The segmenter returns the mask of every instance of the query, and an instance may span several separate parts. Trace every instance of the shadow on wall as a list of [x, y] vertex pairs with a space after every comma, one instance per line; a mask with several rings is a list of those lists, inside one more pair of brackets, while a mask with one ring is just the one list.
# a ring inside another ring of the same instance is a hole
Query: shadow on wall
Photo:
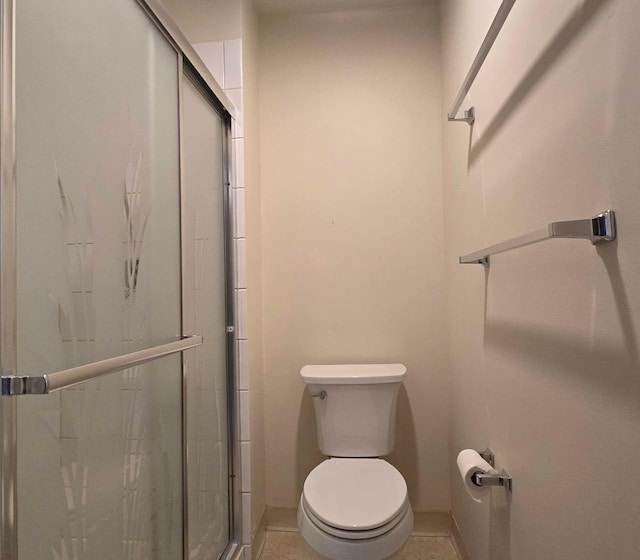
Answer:
[[472, 167], [516, 109], [528, 95], [535, 85], [555, 63], [580, 32], [611, 0], [585, 0], [577, 7], [558, 33], [537, 59], [500, 108], [494, 118], [488, 125], [478, 140], [471, 148], [469, 153], [468, 168]]
[[[416, 432], [407, 392], [403, 384], [398, 394], [396, 432], [396, 441], [394, 450], [388, 459], [402, 474], [407, 483], [410, 499], [419, 493], [420, 482], [418, 465]], [[326, 458], [318, 449], [315, 417], [313, 401], [308, 391], [304, 390], [301, 399], [298, 420], [296, 464], [296, 495], [301, 495], [304, 482], [311, 470]]]
[[389, 462], [395, 466], [402, 474], [408, 486], [409, 497], [413, 506], [415, 502], [414, 496], [420, 495], [420, 481], [418, 465], [417, 448], [417, 437], [412, 413], [407, 391], [406, 386], [403, 384], [400, 388], [398, 395], [397, 408], [396, 431], [396, 439], [394, 449], [388, 458]]
[[505, 492], [500, 489], [500, 491], [491, 491], [490, 517], [489, 536], [489, 558], [499, 558], [502, 560], [511, 560], [511, 548], [510, 537], [511, 533], [510, 526], [510, 515], [511, 497], [510, 493]]
[[[613, 344], [598, 340], [583, 341], [551, 329], [537, 329], [511, 322], [490, 321], [485, 324], [485, 344], [498, 346], [520, 354], [525, 354], [541, 363], [560, 368], [564, 371], [596, 385], [602, 385], [605, 391], [617, 390], [623, 395], [629, 395], [629, 388], [634, 385], [640, 389], [640, 378], [637, 373], [640, 366], [637, 332], [633, 322], [632, 309], [624, 284], [617, 253], [617, 240], [605, 247], [599, 247], [598, 250], [607, 271], [618, 314], [623, 340], [622, 344]], [[540, 370], [547, 371], [547, 367]]]
[[598, 246], [597, 250], [603, 260], [609, 277], [615, 300], [618, 314], [625, 342], [625, 346], [631, 367], [637, 369], [640, 364], [640, 358], [639, 354], [637, 332], [633, 323], [632, 312], [632, 308], [624, 286], [624, 283], [617, 253], [618, 241], [611, 242], [611, 247]]
[[309, 391], [305, 388], [302, 394], [299, 411], [297, 427], [296, 478], [296, 496], [301, 496], [304, 482], [311, 470], [326, 458], [318, 449], [315, 416], [313, 401]]
[[[600, 340], [585, 340], [567, 335], [561, 331], [547, 328], [534, 328], [514, 322], [485, 320], [485, 346], [494, 346], [541, 364], [540, 372], [559, 370], [599, 389], [605, 394], [616, 391], [620, 397], [634, 399], [635, 403], [640, 392], [640, 359], [638, 347], [638, 333], [634, 324], [633, 309], [638, 307], [635, 301], [631, 302], [627, 293], [617, 253], [617, 241], [596, 248], [608, 275], [611, 291], [615, 301], [622, 338], [618, 344]], [[511, 495], [492, 490], [489, 523], [489, 558], [511, 559], [511, 529], [510, 525]]]

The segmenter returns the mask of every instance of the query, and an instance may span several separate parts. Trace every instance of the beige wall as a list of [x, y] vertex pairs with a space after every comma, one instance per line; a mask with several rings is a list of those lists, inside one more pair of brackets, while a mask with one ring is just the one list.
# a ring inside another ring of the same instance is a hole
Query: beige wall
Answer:
[[243, 117], [244, 121], [244, 156], [245, 202], [247, 250], [248, 322], [248, 357], [250, 401], [252, 533], [256, 530], [266, 504], [264, 407], [262, 305], [262, 255], [259, 123], [258, 82], [258, 16], [251, 0], [242, 0]]
[[296, 507], [305, 476], [319, 460], [311, 400], [299, 378], [301, 366], [311, 363], [404, 362], [409, 374], [399, 401], [398, 441], [391, 460], [406, 476], [415, 510], [449, 510], [447, 451], [441, 164], [440, 62], [436, 4], [422, 6], [322, 14], [272, 15], [260, 19], [260, 106], [265, 387], [265, 421], [268, 506]]
[[[452, 508], [474, 560], [507, 560], [639, 558], [640, 487], [637, 468], [640, 463], [640, 374], [638, 357], [640, 310], [640, 160], [637, 153], [640, 146], [639, 3], [635, 0], [570, 1], [562, 2], [517, 2], [470, 95], [478, 113], [476, 125], [444, 124], [444, 174], [449, 330], [452, 370], [451, 443], [450, 461], [452, 473], [459, 448], [490, 446], [514, 480], [514, 492], [506, 503], [500, 490], [494, 490], [492, 502], [477, 505], [468, 498], [458, 478], [452, 478]], [[618, 212], [619, 240], [597, 249], [585, 241], [555, 240], [494, 257], [488, 273], [478, 266], [457, 266], [457, 256], [538, 228], [551, 221], [584, 218], [611, 207]], [[451, 0], [442, 3], [444, 115], [497, 8], [499, 1]]]

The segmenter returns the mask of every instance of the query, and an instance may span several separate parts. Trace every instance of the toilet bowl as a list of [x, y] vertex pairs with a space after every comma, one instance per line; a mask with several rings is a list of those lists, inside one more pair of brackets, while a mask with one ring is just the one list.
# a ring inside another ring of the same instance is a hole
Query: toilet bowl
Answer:
[[315, 468], [306, 479], [298, 510], [298, 525], [303, 537], [321, 560], [387, 560], [395, 557], [403, 547], [413, 528], [413, 514], [408, 500], [406, 484], [402, 476], [392, 465], [381, 459], [359, 458], [332, 458], [326, 460]]
[[407, 368], [401, 364], [360, 364], [354, 365], [306, 366], [300, 372], [314, 399], [320, 450], [330, 457], [313, 469], [306, 479], [298, 508], [298, 526], [302, 535], [320, 560], [387, 560], [396, 557], [406, 542], [413, 528], [413, 514], [409, 502], [405, 480], [397, 469], [379, 457], [389, 453], [394, 445], [396, 398]]

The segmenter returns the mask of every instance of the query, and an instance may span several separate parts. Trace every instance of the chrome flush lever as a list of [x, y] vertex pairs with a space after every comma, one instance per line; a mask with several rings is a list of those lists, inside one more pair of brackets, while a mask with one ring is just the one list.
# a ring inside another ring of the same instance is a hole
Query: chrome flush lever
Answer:
[[327, 396], [327, 392], [324, 390], [323, 390], [318, 393], [313, 393], [311, 394], [312, 398], [319, 398], [322, 400], [324, 400]]

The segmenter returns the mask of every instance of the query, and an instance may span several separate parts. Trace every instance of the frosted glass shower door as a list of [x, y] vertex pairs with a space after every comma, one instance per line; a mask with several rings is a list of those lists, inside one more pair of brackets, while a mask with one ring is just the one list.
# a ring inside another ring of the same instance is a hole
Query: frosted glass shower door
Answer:
[[[17, 369], [22, 375], [54, 372], [178, 340], [182, 337], [179, 163], [178, 53], [134, 0], [67, 0], [63, 2], [21, 0], [16, 2], [17, 172]], [[182, 365], [179, 353], [47, 395], [23, 396], [18, 399], [18, 541], [21, 560], [182, 559]]]

